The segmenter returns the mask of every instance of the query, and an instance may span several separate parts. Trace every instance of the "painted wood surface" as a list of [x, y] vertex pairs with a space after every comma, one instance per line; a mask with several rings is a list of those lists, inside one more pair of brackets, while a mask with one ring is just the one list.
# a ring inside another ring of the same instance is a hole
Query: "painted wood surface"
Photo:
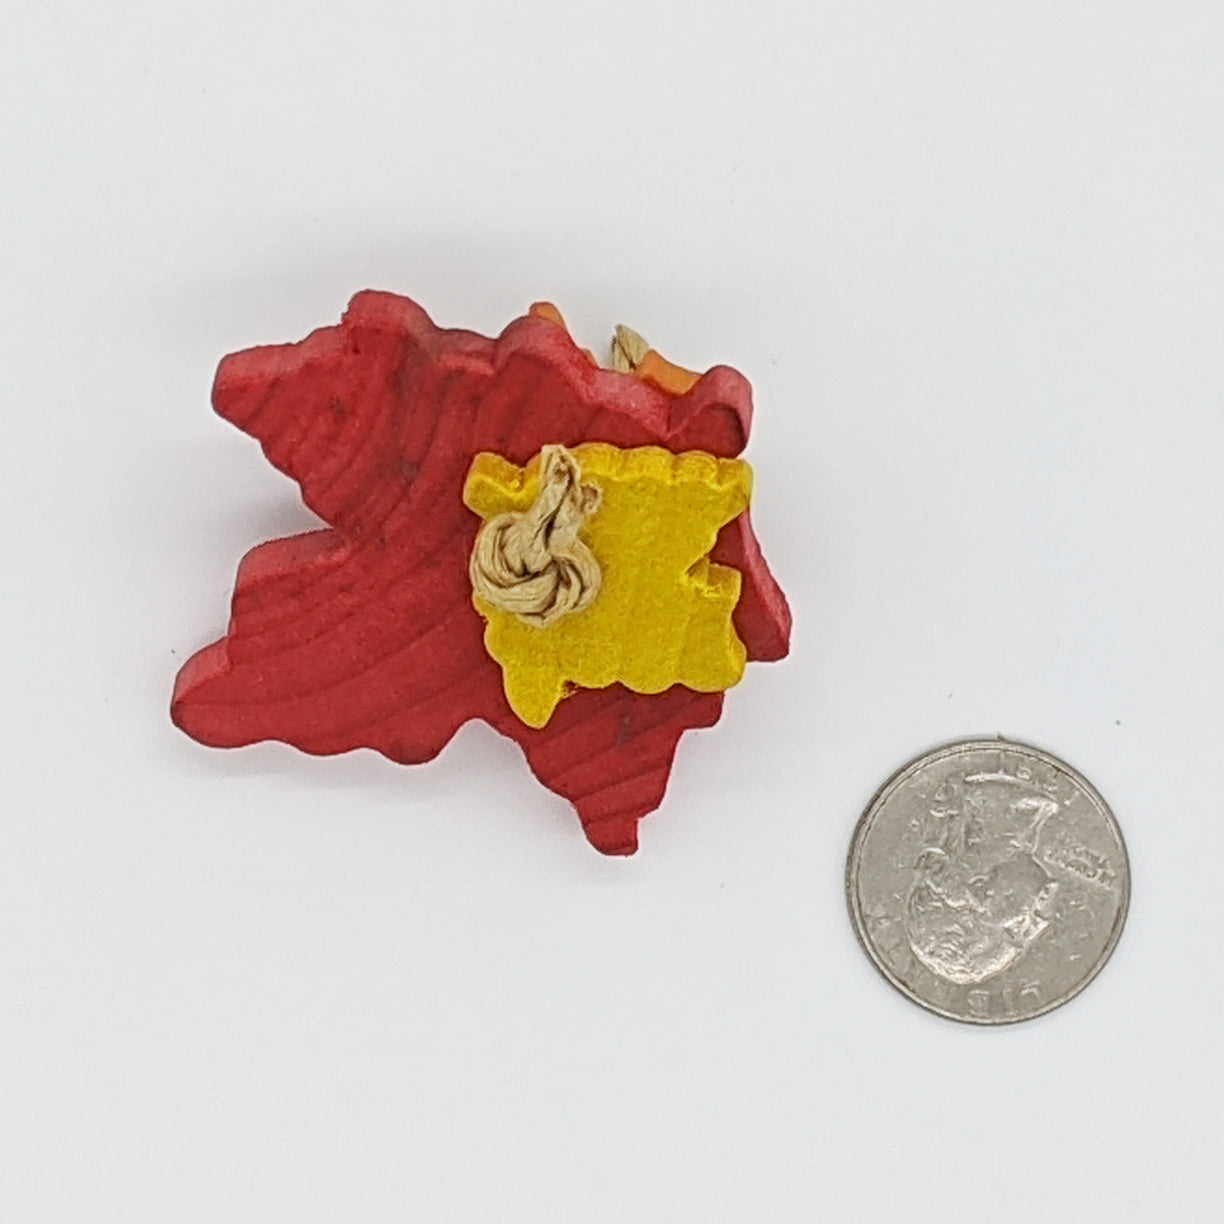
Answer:
[[[540, 783], [573, 803], [590, 843], [605, 853], [630, 854], [637, 848], [637, 822], [661, 802], [680, 734], [718, 721], [724, 694], [695, 692], [679, 685], [649, 696], [623, 688], [579, 689], [561, 703], [544, 729], [526, 727], [506, 703], [500, 669], [482, 645], [484, 623], [472, 604], [467, 562], [480, 520], [462, 501], [463, 482], [477, 453], [491, 451], [522, 467], [547, 443], [605, 442], [620, 448], [656, 446], [732, 459], [748, 441], [752, 400], [746, 379], [727, 366], [714, 367], [678, 396], [640, 377], [597, 368], [557, 321], [537, 314], [514, 320], [497, 339], [436, 327], [415, 302], [371, 290], [354, 297], [340, 325], [319, 329], [299, 343], [259, 347], [226, 356], [217, 372], [212, 400], [218, 413], [259, 441], [271, 463], [299, 484], [304, 502], [330, 527], [255, 547], [240, 564], [227, 635], [188, 660], [177, 678], [171, 707], [175, 724], [202, 743], [226, 748], [275, 739], [319, 755], [370, 747], [405, 765], [431, 760], [467, 720], [480, 717], [519, 744]], [[780, 659], [789, 647], [790, 611], [761, 554], [746, 510], [721, 530], [711, 558], [743, 575], [733, 623], [750, 659]]]

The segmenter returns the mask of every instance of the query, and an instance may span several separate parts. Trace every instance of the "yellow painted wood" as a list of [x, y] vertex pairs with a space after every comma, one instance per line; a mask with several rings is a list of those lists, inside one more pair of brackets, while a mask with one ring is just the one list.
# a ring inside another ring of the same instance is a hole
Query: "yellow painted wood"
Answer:
[[[601, 504], [580, 533], [602, 568], [602, 587], [589, 608], [541, 628], [473, 598], [486, 622], [485, 647], [502, 668], [506, 699], [523, 722], [536, 728], [546, 725], [557, 704], [572, 687], [602, 688], [618, 681], [637, 693], [658, 693], [677, 683], [702, 692], [721, 691], [737, 683], [743, 673], [746, 651], [731, 622], [741, 585], [740, 571], [708, 561], [719, 530], [748, 507], [752, 471], [744, 461], [719, 459], [698, 450], [677, 455], [658, 446], [625, 450], [599, 442], [574, 447], [584, 482], [600, 487]], [[464, 503], [484, 519], [509, 511], [524, 511], [534, 502], [539, 482], [539, 456], [522, 469], [491, 452], [477, 454], [464, 485]]]

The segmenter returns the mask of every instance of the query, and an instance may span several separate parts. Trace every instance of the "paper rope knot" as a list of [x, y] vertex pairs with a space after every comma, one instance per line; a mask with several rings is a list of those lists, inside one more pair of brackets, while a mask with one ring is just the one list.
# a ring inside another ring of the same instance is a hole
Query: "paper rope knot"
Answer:
[[474, 593], [491, 607], [514, 614], [527, 623], [544, 627], [564, 616], [582, 611], [595, 599], [602, 581], [598, 562], [578, 534], [583, 523], [599, 506], [601, 496], [598, 487], [582, 484], [579, 463], [563, 445], [549, 445], [542, 448], [540, 489], [536, 499], [525, 512], [506, 512], [486, 521], [475, 539], [469, 570]]

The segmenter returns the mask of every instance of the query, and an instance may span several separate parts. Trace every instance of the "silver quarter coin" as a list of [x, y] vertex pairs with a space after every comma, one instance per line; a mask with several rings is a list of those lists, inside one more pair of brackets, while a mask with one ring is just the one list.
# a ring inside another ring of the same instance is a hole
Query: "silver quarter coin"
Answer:
[[963, 741], [940, 747], [907, 764], [885, 783], [861, 818], [854, 835], [847, 864], [847, 893], [853, 924], [865, 951], [888, 981], [920, 1006], [948, 1018], [978, 1024], [1006, 1024], [1042, 1015], [1077, 995], [1105, 965], [1122, 932], [1129, 901], [1129, 867], [1124, 841], [1113, 814], [1095, 788], [1070, 766], [1044, 751], [1003, 739]]

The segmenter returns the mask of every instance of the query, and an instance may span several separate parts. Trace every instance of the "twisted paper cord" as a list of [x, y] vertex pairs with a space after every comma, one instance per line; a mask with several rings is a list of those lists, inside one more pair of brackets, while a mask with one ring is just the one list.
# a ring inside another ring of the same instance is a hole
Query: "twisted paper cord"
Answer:
[[578, 536], [579, 529], [600, 503], [600, 490], [594, 486], [581, 484], [581, 470], [576, 458], [562, 445], [547, 445], [541, 451], [540, 489], [533, 504], [524, 512], [507, 512], [485, 521], [477, 536], [468, 568], [474, 592], [487, 605], [513, 613], [528, 623], [543, 627], [564, 616], [582, 611], [594, 600], [600, 588], [601, 572], [597, 560]]

